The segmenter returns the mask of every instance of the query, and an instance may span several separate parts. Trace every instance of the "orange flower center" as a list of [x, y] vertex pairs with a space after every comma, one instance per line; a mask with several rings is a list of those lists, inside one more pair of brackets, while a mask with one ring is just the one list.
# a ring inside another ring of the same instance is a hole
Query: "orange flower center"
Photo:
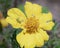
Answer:
[[39, 21], [38, 23], [39, 20], [34, 17], [29, 17], [31, 18], [28, 18], [25, 24], [26, 32], [31, 33], [32, 33], [36, 32], [39, 26]]

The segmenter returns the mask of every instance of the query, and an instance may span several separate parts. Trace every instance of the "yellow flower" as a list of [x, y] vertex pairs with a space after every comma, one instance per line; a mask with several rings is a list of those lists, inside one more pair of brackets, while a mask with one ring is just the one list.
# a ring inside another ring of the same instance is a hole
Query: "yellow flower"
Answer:
[[[24, 15], [24, 13], [20, 10], [18, 8], [12, 8], [12, 9], [8, 10], [8, 13], [7, 14], [8, 14], [8, 17], [6, 19], [7, 22], [11, 24], [14, 28], [22, 28], [23, 29], [21, 33], [18, 34], [18, 35], [16, 36], [16, 39], [19, 44], [21, 46], [21, 48], [25, 47], [25, 48], [34, 48], [36, 46], [36, 47], [42, 47], [44, 45], [44, 41], [48, 41], [49, 37], [45, 30], [51, 30], [54, 25], [54, 22], [52, 21], [53, 19], [52, 19], [52, 15], [51, 12], [48, 12], [48, 13], [42, 13], [42, 6], [39, 5], [37, 4], [33, 4], [31, 2], [26, 2], [25, 6], [24, 7], [25, 8], [25, 13], [26, 15]], [[26, 17], [27, 16], [27, 17]]]
[[2, 26], [3, 27], [9, 26], [8, 25], [8, 24], [6, 20], [4, 18], [2, 13], [0, 11], [0, 22]]
[[2, 19], [0, 20], [2, 27], [4, 27], [8, 26], [8, 24], [6, 20], [4, 19]]

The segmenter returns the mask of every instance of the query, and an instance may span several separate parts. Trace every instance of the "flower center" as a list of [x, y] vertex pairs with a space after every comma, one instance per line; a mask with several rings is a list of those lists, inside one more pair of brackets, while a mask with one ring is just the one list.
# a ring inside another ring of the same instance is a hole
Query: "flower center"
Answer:
[[38, 23], [39, 20], [34, 17], [29, 17], [31, 18], [28, 18], [25, 24], [26, 32], [31, 33], [35, 33], [37, 30], [39, 26], [39, 21]]

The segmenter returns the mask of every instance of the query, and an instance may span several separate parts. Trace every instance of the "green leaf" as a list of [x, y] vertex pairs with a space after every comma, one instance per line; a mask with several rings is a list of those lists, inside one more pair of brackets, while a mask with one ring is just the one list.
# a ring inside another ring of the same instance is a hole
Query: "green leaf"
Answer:
[[24, 5], [23, 4], [19, 5], [18, 9], [19, 8], [23, 13], [24, 11]]
[[20, 28], [16, 30], [16, 35], [20, 33], [23, 29]]
[[56, 31], [57, 27], [57, 23], [55, 21], [55, 24], [53, 28], [52, 27], [52, 31]]
[[17, 28], [19, 29], [14, 29], [14, 33], [12, 35], [12, 39], [11, 37], [12, 43], [13, 46], [11, 47], [15, 48], [19, 48], [20, 47], [16, 40], [16, 35], [20, 33], [22, 30], [21, 28]]
[[43, 7], [42, 9], [42, 13], [48, 13], [49, 11], [47, 7]]
[[25, 14], [26, 18], [27, 16], [25, 13], [24, 4], [19, 5], [18, 8]]
[[15, 29], [15, 27], [12, 32], [13, 32], [12, 37], [12, 39], [16, 39], [16, 35], [20, 33], [23, 29], [19, 28]]

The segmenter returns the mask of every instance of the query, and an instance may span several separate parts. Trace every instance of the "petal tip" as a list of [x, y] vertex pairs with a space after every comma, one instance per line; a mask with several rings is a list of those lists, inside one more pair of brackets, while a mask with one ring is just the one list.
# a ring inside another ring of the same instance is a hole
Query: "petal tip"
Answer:
[[27, 0], [25, 4], [29, 4], [28, 5], [33, 3], [30, 2], [28, 1]]

